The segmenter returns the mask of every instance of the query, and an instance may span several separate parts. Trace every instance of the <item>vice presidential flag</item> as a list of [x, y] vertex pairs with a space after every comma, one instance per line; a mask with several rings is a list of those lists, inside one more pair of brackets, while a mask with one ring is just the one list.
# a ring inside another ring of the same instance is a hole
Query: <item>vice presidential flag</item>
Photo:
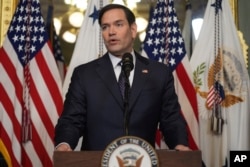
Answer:
[[7, 35], [4, 41], [3, 46], [0, 50], [0, 150], [6, 161], [9, 167], [53, 167], [52, 159], [54, 148], [53, 137], [54, 139], [54, 127], [57, 121], [59, 115], [62, 109], [62, 92], [61, 94], [62, 84], [58, 70], [51, 48], [45, 28], [44, 20], [41, 15], [40, 4], [38, 0], [21, 0], [17, 7], [8, 30]]
[[[189, 146], [193, 149], [198, 149], [199, 140], [198, 127], [198, 116], [196, 96], [194, 86], [192, 82], [192, 76], [187, 55], [185, 50], [184, 41], [181, 34], [175, 9], [173, 0], [158, 0], [152, 16], [149, 22], [149, 25], [147, 29], [147, 34], [145, 39], [143, 43], [143, 47], [142, 54], [152, 59], [168, 64], [172, 71], [175, 79], [175, 84], [176, 92], [178, 96], [181, 107], [181, 111], [187, 123], [187, 127], [189, 134]], [[162, 142], [156, 141], [157, 144]], [[163, 147], [155, 145], [157, 147]]]
[[249, 77], [244, 59], [242, 50], [236, 28], [234, 23], [230, 6], [228, 0], [209, 0], [206, 9], [202, 28], [197, 42], [194, 49], [190, 62], [193, 69], [193, 77], [196, 88], [199, 109], [200, 131], [200, 148], [202, 152], [202, 157], [203, 161], [207, 167], [217, 166], [215, 167], [227, 166], [229, 163], [229, 154], [230, 150], [250, 150], [250, 90]]
[[66, 93], [67, 93], [71, 78], [74, 68], [77, 66], [88, 62], [102, 56], [106, 51], [106, 49], [103, 43], [102, 37], [99, 24], [98, 23], [98, 15], [100, 8], [108, 4], [109, 0], [92, 0], [88, 2], [88, 7], [85, 14], [84, 20], [79, 32], [71, 60], [68, 68], [67, 71], [63, 85], [63, 93], [65, 98]]

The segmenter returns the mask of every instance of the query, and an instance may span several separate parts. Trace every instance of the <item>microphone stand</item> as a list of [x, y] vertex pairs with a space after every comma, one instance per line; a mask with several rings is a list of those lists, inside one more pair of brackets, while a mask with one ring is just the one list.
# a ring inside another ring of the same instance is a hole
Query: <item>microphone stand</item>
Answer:
[[125, 75], [125, 86], [124, 101], [124, 122], [125, 134], [128, 135], [129, 135], [128, 124], [129, 126], [129, 103], [130, 87], [129, 78], [129, 73], [127, 74], [126, 72]]
[[125, 53], [122, 58], [122, 69], [125, 75], [125, 80], [124, 87], [125, 85], [124, 100], [124, 121], [125, 135], [129, 135], [129, 119], [130, 115], [129, 110], [129, 105], [130, 87], [129, 79], [130, 71], [134, 68], [133, 61], [133, 56], [129, 53]]

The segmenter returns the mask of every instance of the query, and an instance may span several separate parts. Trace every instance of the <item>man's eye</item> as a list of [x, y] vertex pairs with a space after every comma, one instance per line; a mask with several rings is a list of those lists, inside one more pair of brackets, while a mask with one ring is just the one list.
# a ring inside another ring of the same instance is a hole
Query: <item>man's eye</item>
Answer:
[[118, 23], [117, 26], [120, 27], [123, 25], [120, 23]]
[[104, 30], [108, 27], [106, 26], [102, 26], [101, 29]]

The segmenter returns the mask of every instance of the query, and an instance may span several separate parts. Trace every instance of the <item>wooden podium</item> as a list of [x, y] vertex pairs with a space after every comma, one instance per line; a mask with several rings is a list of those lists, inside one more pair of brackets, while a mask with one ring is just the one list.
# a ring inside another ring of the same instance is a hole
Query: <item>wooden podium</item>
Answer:
[[[54, 166], [55, 167], [100, 167], [101, 160], [103, 152], [101, 151], [81, 151], [63, 152], [55, 151], [53, 156]], [[202, 165], [201, 155], [201, 151], [182, 151], [160, 150], [156, 150], [158, 156], [159, 162], [159, 167], [201, 167]]]

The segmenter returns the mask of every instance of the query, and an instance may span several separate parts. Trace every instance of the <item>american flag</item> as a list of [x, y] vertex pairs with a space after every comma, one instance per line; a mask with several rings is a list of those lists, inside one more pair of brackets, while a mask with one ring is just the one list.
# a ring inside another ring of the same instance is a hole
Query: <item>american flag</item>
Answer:
[[225, 95], [223, 87], [217, 80], [213, 86], [211, 86], [211, 88], [209, 90], [207, 98], [207, 104], [209, 108], [213, 107], [214, 104], [219, 104], [225, 99]]
[[66, 72], [66, 66], [64, 58], [62, 51], [59, 37], [56, 32], [55, 29], [53, 18], [53, 14], [54, 8], [52, 4], [51, 3], [48, 7], [47, 17], [47, 21], [46, 26], [49, 36], [49, 37], [50, 42], [51, 40], [53, 53], [58, 67], [62, 82], [64, 81], [64, 79]]
[[21, 0], [18, 5], [15, 12], [2, 47], [0, 50], [0, 126], [0, 139], [1, 151], [8, 165], [16, 167], [22, 166], [29, 167], [49, 167], [53, 166], [52, 159], [54, 147], [53, 139], [54, 137], [54, 128], [63, 105], [62, 94], [62, 85], [60, 77], [51, 48], [46, 31], [44, 22], [41, 13], [39, 0]]
[[64, 58], [61, 47], [60, 40], [57, 34], [56, 33], [55, 29], [53, 27], [53, 36], [52, 38], [54, 39], [51, 39], [53, 47], [53, 51], [55, 59], [57, 64], [58, 70], [59, 70], [62, 82], [63, 82], [66, 74], [66, 66]]
[[[181, 107], [182, 113], [187, 123], [187, 127], [189, 134], [189, 145], [191, 149], [198, 149], [199, 138], [198, 131], [198, 114], [196, 94], [192, 81], [192, 77], [191, 68], [189, 64], [188, 58], [186, 54], [183, 37], [182, 38], [174, 5], [174, 0], [165, 1], [167, 0], [158, 0], [155, 8], [151, 17], [147, 30], [146, 37], [143, 43], [142, 54], [152, 59], [168, 64], [172, 71], [174, 75], [175, 79], [175, 84], [176, 92], [178, 96]], [[160, 148], [163, 146], [157, 146], [160, 142], [156, 140], [156, 148]], [[156, 138], [159, 140], [159, 137]]]

